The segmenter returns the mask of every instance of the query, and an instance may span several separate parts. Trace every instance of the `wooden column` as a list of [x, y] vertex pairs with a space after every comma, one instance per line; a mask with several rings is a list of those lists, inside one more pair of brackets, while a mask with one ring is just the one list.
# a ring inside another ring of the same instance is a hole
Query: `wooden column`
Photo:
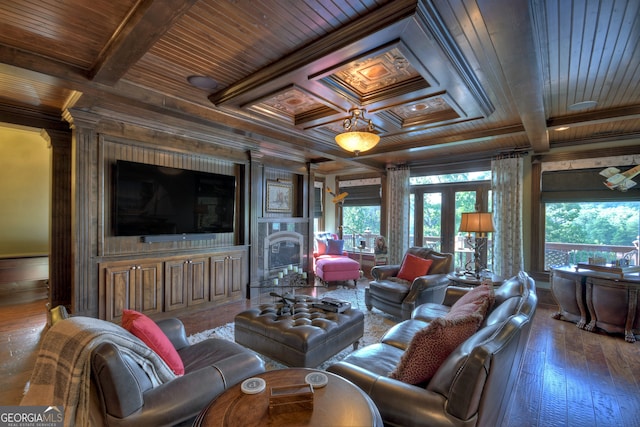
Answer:
[[260, 292], [251, 286], [257, 286], [262, 278], [257, 276], [257, 268], [259, 256], [259, 242], [258, 217], [262, 215], [263, 193], [263, 187], [264, 165], [262, 162], [263, 155], [260, 152], [248, 151], [249, 165], [249, 212], [250, 244], [248, 268], [249, 272], [249, 287], [246, 293], [247, 298], [252, 298], [258, 294], [251, 295], [251, 291]]
[[72, 268], [73, 272], [71, 309], [73, 314], [94, 317], [98, 317], [98, 275], [96, 259], [97, 253], [97, 210], [99, 205], [97, 189], [98, 159], [98, 135], [96, 129], [99, 119], [97, 115], [79, 110], [73, 109], [65, 113], [65, 119], [70, 123], [73, 130], [72, 147], [71, 180], [71, 194], [72, 216], [71, 228], [72, 244]]
[[72, 255], [71, 232], [71, 160], [72, 134], [71, 130], [67, 131], [52, 130], [48, 129], [47, 133], [52, 151], [51, 157], [51, 186], [50, 193], [51, 201], [50, 208], [51, 212], [49, 246], [49, 303], [51, 308], [61, 305], [71, 309], [72, 293]]

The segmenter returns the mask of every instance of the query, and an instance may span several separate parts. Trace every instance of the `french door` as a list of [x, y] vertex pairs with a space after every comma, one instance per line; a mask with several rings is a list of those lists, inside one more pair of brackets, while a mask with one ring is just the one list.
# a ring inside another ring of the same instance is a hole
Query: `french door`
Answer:
[[[472, 252], [465, 242], [465, 236], [458, 232], [462, 212], [488, 211], [490, 198], [490, 183], [484, 182], [473, 182], [412, 186], [410, 198], [410, 246], [430, 247], [439, 252], [454, 253], [456, 268], [463, 268], [472, 256]], [[487, 256], [485, 247], [483, 256]]]

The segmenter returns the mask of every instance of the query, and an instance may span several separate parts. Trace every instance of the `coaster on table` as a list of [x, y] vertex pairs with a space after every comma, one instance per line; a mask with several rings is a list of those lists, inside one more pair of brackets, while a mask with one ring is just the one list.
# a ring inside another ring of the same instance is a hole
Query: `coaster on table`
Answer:
[[315, 372], [308, 374], [305, 378], [305, 382], [310, 385], [315, 389], [317, 388], [321, 388], [327, 385], [328, 381], [328, 377], [324, 374], [319, 372]]
[[266, 387], [266, 383], [264, 379], [260, 378], [249, 378], [244, 381], [241, 385], [241, 389], [243, 393], [248, 394], [256, 394], [264, 391]]

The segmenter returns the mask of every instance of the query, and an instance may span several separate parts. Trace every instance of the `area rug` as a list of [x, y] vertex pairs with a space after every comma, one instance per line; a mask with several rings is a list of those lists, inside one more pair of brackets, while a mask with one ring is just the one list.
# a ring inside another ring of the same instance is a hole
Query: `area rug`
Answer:
[[[364, 335], [360, 341], [359, 348], [372, 344], [377, 343], [386, 331], [398, 322], [398, 319], [385, 313], [376, 310], [368, 311], [364, 304], [364, 289], [350, 287], [350, 288], [345, 287], [323, 293], [321, 297], [331, 297], [351, 302], [353, 308], [363, 311], [364, 315]], [[234, 341], [234, 323], [230, 322], [222, 326], [194, 334], [188, 337], [189, 342], [192, 344], [208, 338], [219, 338], [231, 341]], [[320, 369], [325, 369], [329, 366], [341, 360], [353, 351], [353, 346], [350, 345], [326, 361], [321, 365], [316, 368]], [[268, 370], [285, 368], [286, 366], [263, 355], [260, 355], [265, 362], [266, 369]]]

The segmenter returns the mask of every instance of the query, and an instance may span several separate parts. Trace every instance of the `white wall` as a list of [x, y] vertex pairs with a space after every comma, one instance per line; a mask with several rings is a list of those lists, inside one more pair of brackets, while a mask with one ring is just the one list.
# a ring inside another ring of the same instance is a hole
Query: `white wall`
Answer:
[[0, 257], [15, 257], [48, 254], [49, 250], [50, 184], [50, 150], [47, 142], [38, 131], [17, 127], [0, 127]]

